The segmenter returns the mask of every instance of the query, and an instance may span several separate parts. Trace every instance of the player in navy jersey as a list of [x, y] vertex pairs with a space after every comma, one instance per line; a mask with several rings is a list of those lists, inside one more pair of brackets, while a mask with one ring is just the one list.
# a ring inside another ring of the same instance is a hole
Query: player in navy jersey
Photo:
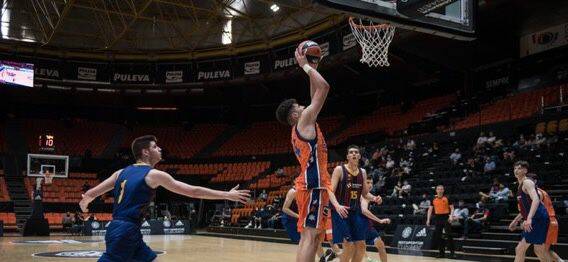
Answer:
[[527, 161], [519, 161], [514, 164], [514, 174], [518, 181], [519, 186], [517, 195], [518, 205], [520, 212], [519, 216], [512, 222], [518, 221], [521, 217], [526, 220], [523, 224], [523, 231], [521, 234], [522, 239], [518, 244], [515, 251], [515, 262], [525, 261], [525, 253], [529, 246], [533, 244], [534, 252], [541, 261], [550, 261], [545, 251], [545, 242], [547, 235], [549, 223], [549, 215], [538, 194], [538, 190], [536, 184], [530, 179], [527, 176], [529, 165]]
[[[368, 245], [374, 246], [377, 248], [381, 262], [387, 262], [387, 254], [385, 246], [380, 234], [374, 226], [374, 222], [381, 224], [390, 224], [391, 222], [390, 218], [381, 219], [375, 216], [369, 209], [369, 202], [364, 196], [361, 200], [361, 211], [363, 215], [367, 218], [368, 222], [368, 229], [365, 243]], [[367, 176], [366, 183], [368, 188], [372, 187], [372, 178]]]
[[156, 254], [144, 243], [140, 229], [142, 220], [149, 204], [154, 197], [156, 188], [162, 186], [172, 192], [190, 197], [206, 199], [225, 199], [245, 203], [250, 197], [249, 190], [238, 190], [238, 185], [229, 191], [219, 191], [197, 186], [192, 186], [176, 180], [165, 172], [153, 168], [161, 159], [161, 149], [157, 144], [156, 136], [147, 135], [134, 139], [131, 146], [132, 152], [137, 162], [114, 173], [100, 184], [84, 193], [82, 199], [79, 204], [83, 212], [88, 212], [88, 205], [95, 198], [111, 190], [114, 196], [113, 220], [108, 227], [105, 235], [106, 251], [98, 261], [152, 261], [156, 260]]
[[362, 215], [361, 208], [361, 197], [364, 197], [375, 202], [380, 203], [382, 198], [373, 196], [369, 193], [370, 189], [365, 182], [366, 178], [366, 171], [358, 166], [361, 157], [359, 146], [352, 145], [347, 148], [347, 164], [343, 164], [335, 168], [332, 175], [332, 189], [339, 204], [348, 208], [349, 210], [347, 218], [343, 218], [334, 210], [332, 210], [333, 240], [334, 244], [343, 243], [343, 252], [340, 257], [342, 261], [362, 261], [365, 255], [365, 247], [366, 234], [368, 227], [368, 220]]

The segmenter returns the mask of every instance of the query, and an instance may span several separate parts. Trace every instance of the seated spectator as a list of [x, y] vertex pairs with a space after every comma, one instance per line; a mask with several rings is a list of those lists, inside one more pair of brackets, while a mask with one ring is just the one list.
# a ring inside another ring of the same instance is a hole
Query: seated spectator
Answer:
[[522, 133], [519, 137], [519, 138], [513, 145], [513, 147], [521, 149], [526, 147], [527, 146], [527, 142], [523, 134]]
[[489, 132], [489, 135], [488, 135], [486, 143], [493, 145], [497, 140], [497, 139], [493, 133], [494, 132]]
[[509, 197], [511, 194], [511, 193], [510, 189], [501, 183], [499, 185], [499, 190], [495, 192], [489, 194], [490, 199], [496, 203], [508, 201]]
[[484, 173], [488, 173], [492, 172], [496, 169], [496, 165], [495, 161], [491, 158], [489, 157], [487, 157], [485, 158]]
[[542, 133], [538, 133], [538, 135], [537, 133], [534, 141], [534, 145], [537, 147], [540, 147], [546, 143], [546, 138]]
[[465, 225], [465, 221], [468, 219], [469, 215], [469, 211], [465, 204], [464, 200], [459, 200], [457, 208], [454, 209], [454, 213], [452, 214], [452, 218], [453, 220], [452, 225], [457, 226], [463, 226]]
[[422, 197], [422, 199], [419, 205], [415, 208], [414, 213], [415, 215], [419, 214], [421, 215], [425, 215], [426, 213], [426, 212], [431, 205], [431, 203], [430, 198], [429, 198], [427, 193], [424, 193]]
[[402, 197], [406, 197], [410, 196], [411, 191], [412, 187], [407, 180], [404, 180], [403, 184], [401, 188], [400, 195]]
[[395, 165], [395, 163], [393, 159], [392, 159], [390, 155], [388, 156], [387, 157], [387, 161], [385, 167], [390, 170], [391, 169], [393, 169]]
[[476, 145], [478, 147], [483, 146], [486, 142], [487, 144], [488, 139], [485, 135], [484, 132], [481, 132], [480, 135], [477, 140]]
[[399, 180], [397, 183], [397, 185], [395, 185], [391, 194], [390, 197], [401, 197], [402, 185], [401, 181]]
[[[493, 179], [493, 182], [491, 187], [489, 193], [479, 192], [479, 195], [482, 196], [482, 200], [483, 198], [486, 200], [491, 198], [491, 194], [492, 195], [496, 194], [499, 190], [500, 186], [499, 185], [501, 184], [497, 178]], [[485, 200], [484, 203], [486, 202]]]
[[266, 201], [268, 196], [265, 189], [262, 189], [264, 190], [260, 193], [262, 194], [259, 194], [259, 199], [260, 199], [264, 201]]
[[63, 215], [62, 219], [62, 223], [64, 231], [66, 228], [67, 230], [71, 228], [73, 224], [73, 218], [70, 213], [71, 212], [67, 212]]
[[406, 145], [406, 149], [410, 151], [415, 150], [416, 146], [416, 144], [414, 140], [412, 139], [408, 140], [408, 141]]
[[489, 210], [484, 206], [486, 205], [480, 205], [474, 213], [474, 214], [467, 219], [464, 226], [464, 238], [467, 238], [469, 233], [472, 232], [480, 232], [485, 224], [486, 224], [488, 218], [490, 214]]
[[456, 148], [454, 152], [450, 155], [450, 158], [453, 164], [456, 165], [461, 158], [462, 156], [460, 152], [459, 148]]

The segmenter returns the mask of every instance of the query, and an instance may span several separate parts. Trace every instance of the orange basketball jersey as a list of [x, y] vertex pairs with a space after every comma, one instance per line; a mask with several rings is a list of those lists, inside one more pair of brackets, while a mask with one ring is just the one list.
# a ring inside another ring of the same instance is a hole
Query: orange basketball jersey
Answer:
[[316, 123], [316, 137], [312, 140], [304, 139], [299, 133], [296, 126], [292, 126], [291, 139], [294, 153], [299, 161], [301, 169], [298, 177], [295, 181], [295, 186], [297, 190], [326, 189], [331, 187], [330, 176], [327, 169], [327, 162], [328, 158], [327, 151], [327, 146], [323, 135], [318, 125]]
[[554, 207], [549, 195], [548, 196], [547, 192], [541, 189], [538, 189], [538, 193], [542, 195], [542, 202], [547, 210], [549, 217], [550, 220], [546, 239], [545, 244], [548, 246], [557, 244], [559, 231], [559, 227], [558, 222], [556, 218]]

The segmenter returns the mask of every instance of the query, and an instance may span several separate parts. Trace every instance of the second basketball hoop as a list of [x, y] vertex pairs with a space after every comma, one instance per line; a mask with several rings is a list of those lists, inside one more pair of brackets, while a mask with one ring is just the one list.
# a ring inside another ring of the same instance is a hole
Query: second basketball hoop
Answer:
[[389, 46], [394, 36], [395, 30], [396, 28], [390, 24], [377, 24], [370, 20], [360, 18], [350, 17], [349, 22], [353, 34], [362, 48], [362, 56], [360, 61], [367, 64], [371, 67], [381, 66], [381, 67], [390, 65], [388, 61], [388, 52]]

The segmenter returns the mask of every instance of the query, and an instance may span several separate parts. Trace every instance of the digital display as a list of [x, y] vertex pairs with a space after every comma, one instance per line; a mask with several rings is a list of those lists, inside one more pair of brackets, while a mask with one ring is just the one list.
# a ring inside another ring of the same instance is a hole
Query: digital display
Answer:
[[46, 134], [44, 135], [40, 135], [38, 139], [38, 140], [40, 151], [45, 152], [53, 152], [55, 149], [55, 136], [50, 134]]
[[33, 64], [26, 63], [22, 63], [7, 61], [0, 61], [0, 83], [16, 85], [28, 87], [33, 87], [34, 81], [34, 71]]

